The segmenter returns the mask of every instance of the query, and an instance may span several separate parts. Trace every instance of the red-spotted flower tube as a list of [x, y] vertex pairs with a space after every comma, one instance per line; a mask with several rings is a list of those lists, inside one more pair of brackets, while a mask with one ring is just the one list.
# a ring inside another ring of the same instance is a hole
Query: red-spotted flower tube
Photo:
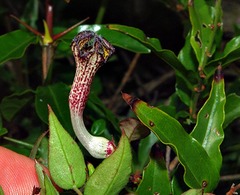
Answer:
[[77, 137], [81, 143], [92, 156], [96, 158], [105, 158], [112, 154], [115, 150], [115, 146], [114, 142], [107, 139], [103, 137], [97, 137], [90, 134], [86, 128], [84, 124], [83, 117], [83, 113], [90, 90], [91, 85], [96, 72], [108, 59], [112, 55], [115, 50], [113, 46], [106, 40], [100, 36], [91, 31], [83, 31], [78, 34], [73, 40], [71, 46], [72, 51], [75, 59], [76, 65], [76, 71], [69, 97], [69, 105], [72, 124], [75, 133]]

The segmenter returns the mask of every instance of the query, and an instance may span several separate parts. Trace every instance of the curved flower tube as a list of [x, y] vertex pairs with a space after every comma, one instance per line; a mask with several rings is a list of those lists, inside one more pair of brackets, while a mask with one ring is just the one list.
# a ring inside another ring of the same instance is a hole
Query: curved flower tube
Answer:
[[105, 63], [115, 50], [111, 44], [108, 41], [91, 31], [83, 31], [78, 34], [73, 40], [71, 46], [72, 51], [75, 59], [76, 65], [76, 71], [69, 97], [69, 105], [71, 117], [72, 125], [75, 133], [77, 137], [82, 144], [93, 157], [98, 158], [106, 158], [114, 152], [115, 148], [113, 141], [110, 141], [103, 137], [97, 137], [90, 134], [87, 130], [84, 124], [83, 119], [83, 113], [88, 97], [90, 91], [90, 87], [95, 74], [104, 62]]

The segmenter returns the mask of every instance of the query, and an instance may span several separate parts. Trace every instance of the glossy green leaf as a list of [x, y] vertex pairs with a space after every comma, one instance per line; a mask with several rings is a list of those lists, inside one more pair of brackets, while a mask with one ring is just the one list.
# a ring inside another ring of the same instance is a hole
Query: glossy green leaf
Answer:
[[197, 118], [197, 122], [193, 130], [190, 135], [198, 141], [202, 146], [208, 154], [212, 162], [219, 172], [221, 168], [222, 162], [222, 156], [220, 150], [220, 145], [224, 138], [224, 134], [222, 126], [225, 118], [225, 114], [224, 109], [226, 100], [225, 93], [224, 84], [224, 80], [221, 73], [219, 69], [214, 77], [211, 90], [209, 96], [207, 100], [198, 113]]
[[180, 61], [184, 66], [187, 70], [189, 70], [193, 71], [193, 74], [196, 74], [198, 66], [198, 63], [195, 55], [191, 45], [190, 42], [190, 33], [189, 33], [186, 38], [185, 40], [185, 44], [183, 48], [181, 49], [179, 53], [178, 58]]
[[15, 93], [9, 96], [4, 97], [0, 105], [1, 112], [3, 116], [7, 121], [11, 121], [20, 110], [25, 106], [33, 99], [34, 95], [34, 91], [30, 90], [26, 90], [20, 93]]
[[64, 129], [51, 109], [49, 107], [49, 129], [50, 133], [49, 140], [49, 170], [54, 181], [58, 186], [64, 189], [70, 189], [77, 188], [81, 187], [84, 183], [86, 179], [86, 167], [82, 153], [77, 144], [72, 138]]
[[79, 32], [85, 30], [91, 30], [102, 36], [108, 40], [109, 42], [115, 46], [120, 47], [127, 50], [138, 53], [149, 53], [152, 51], [134, 38], [130, 36], [127, 36], [124, 34], [115, 30], [113, 30], [109, 29], [106, 25], [81, 25], [78, 29]]
[[205, 0], [201, 0], [195, 1], [193, 0], [189, 2], [189, 8], [190, 20], [192, 25], [192, 29], [190, 41], [196, 55], [196, 57], [199, 63], [199, 70], [203, 70], [207, 63], [214, 53], [217, 46], [218, 46], [222, 32], [221, 17], [222, 17], [221, 4], [221, 0], [217, 0], [215, 6], [209, 6]]
[[123, 134], [119, 142], [118, 148], [116, 150], [113, 154], [102, 162], [96, 169], [89, 179], [86, 184], [84, 194], [88, 195], [99, 194], [97, 195], [112, 194], [110, 195], [118, 194], [120, 190], [122, 190], [127, 183], [128, 182], [131, 171], [131, 160], [132, 162], [131, 150], [129, 142], [127, 137]]
[[165, 162], [163, 158], [159, 159], [160, 160], [153, 159], [151, 158], [149, 163], [145, 169], [143, 173], [142, 180], [138, 187], [137, 191], [136, 191], [138, 195], [155, 194], [171, 194], [171, 190], [170, 181], [168, 175], [168, 171], [167, 171]]
[[45, 122], [46, 123], [48, 123], [48, 109], [47, 105], [49, 104], [56, 113], [57, 116], [63, 126], [69, 133], [73, 134], [72, 126], [71, 122], [69, 109], [68, 102], [68, 98], [70, 90], [69, 86], [63, 83], [59, 83], [55, 84], [46, 86], [41, 86], [37, 88], [36, 92], [35, 103], [36, 111], [41, 120]]
[[156, 134], [156, 135], [161, 142], [172, 147], [176, 153], [178, 157], [180, 162], [183, 166], [185, 170], [184, 179], [187, 185], [192, 188], [201, 188], [203, 182], [207, 182], [206, 191], [212, 191], [216, 186], [218, 182], [219, 177], [219, 173], [215, 166], [206, 152], [199, 142], [192, 137], [188, 134], [186, 132], [178, 121], [157, 108], [150, 106], [146, 103], [138, 99], [136, 99], [126, 94], [123, 94], [123, 97], [128, 104], [129, 104], [140, 121]]
[[106, 129], [107, 129], [106, 122], [104, 119], [99, 119], [94, 121], [92, 126], [91, 129], [91, 134], [98, 136], [103, 134]]
[[1, 47], [0, 54], [0, 64], [2, 64], [9, 60], [14, 59], [20, 58], [24, 55], [25, 51], [30, 44], [35, 44], [37, 40], [36, 36], [29, 32], [28, 32], [21, 30], [17, 30], [0, 36], [0, 43]]
[[152, 132], [151, 131], [150, 135], [145, 138], [140, 140], [138, 148], [138, 161], [137, 168], [138, 170], [142, 170], [146, 164], [149, 160], [149, 155], [152, 147], [158, 140], [158, 139], [154, 133]]
[[191, 189], [183, 193], [181, 194], [183, 195], [212, 195], [212, 193], [204, 193], [203, 194], [202, 189]]
[[228, 95], [226, 99], [225, 110], [225, 120], [223, 126], [225, 128], [233, 121], [238, 118], [240, 117], [240, 96], [239, 96], [235, 94], [231, 94], [229, 95]]
[[162, 49], [159, 40], [155, 38], [150, 38], [145, 35], [143, 31], [137, 28], [132, 27], [123, 25], [113, 24], [109, 24], [107, 27], [111, 30], [117, 31], [132, 37], [136, 39], [137, 40], [142, 43], [149, 48], [153, 48], [156, 51], [158, 51]]
[[231, 63], [239, 59], [240, 59], [240, 36], [236, 36], [238, 37], [235, 37], [226, 44], [226, 47], [225, 47], [223, 52], [220, 57], [213, 60], [208, 63], [206, 68], [205, 71], [205, 72], [207, 76], [208, 77], [212, 75], [218, 65], [220, 64], [224, 67], [225, 67]]

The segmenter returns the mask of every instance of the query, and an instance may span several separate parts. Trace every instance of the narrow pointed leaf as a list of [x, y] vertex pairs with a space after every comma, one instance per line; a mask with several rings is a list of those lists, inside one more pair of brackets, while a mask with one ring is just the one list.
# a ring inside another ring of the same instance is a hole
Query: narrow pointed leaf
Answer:
[[32, 33], [21, 30], [17, 30], [0, 36], [0, 43], [1, 47], [0, 54], [0, 64], [2, 64], [9, 60], [19, 58], [23, 56], [25, 51], [30, 44], [32, 44], [36, 43], [37, 39], [38, 38], [34, 35]]
[[40, 186], [41, 190], [41, 194], [45, 194], [45, 190], [44, 179], [43, 169], [41, 165], [36, 161], [35, 162], [35, 167], [38, 178], [38, 179]]
[[225, 117], [225, 111], [224, 111], [226, 99], [224, 85], [224, 81], [220, 66], [214, 77], [211, 90], [209, 96], [207, 100], [200, 110], [197, 116], [197, 122], [193, 130], [190, 135], [198, 141], [202, 146], [208, 154], [215, 167], [220, 171], [221, 166], [222, 162], [222, 156], [220, 150], [220, 144], [222, 143], [224, 136], [223, 128], [222, 127]]
[[169, 145], [173, 148], [185, 170], [184, 179], [186, 183], [189, 187], [198, 189], [202, 187], [202, 183], [205, 182], [207, 183], [206, 191], [212, 191], [216, 186], [218, 182], [219, 177], [219, 173], [215, 166], [206, 152], [199, 142], [188, 134], [186, 132], [178, 121], [159, 109], [155, 107], [150, 106], [146, 103], [136, 98], [134, 98], [127, 94], [123, 94], [123, 97], [128, 104], [129, 104], [136, 115], [143, 124], [153, 131], [160, 141], [167, 145]]
[[56, 184], [60, 187], [64, 189], [70, 189], [77, 188], [81, 187], [84, 183], [86, 178], [86, 173], [85, 169], [86, 167], [82, 153], [77, 144], [71, 137], [64, 129], [58, 120], [53, 112], [49, 106], [49, 129], [50, 133], [49, 142], [49, 169], [52, 177]]
[[44, 173], [44, 183], [46, 190], [46, 195], [59, 195], [59, 193], [56, 189], [52, 183], [50, 179], [46, 173]]
[[118, 194], [119, 191], [122, 190], [127, 183], [128, 182], [131, 171], [131, 159], [132, 161], [131, 150], [130, 145], [127, 137], [123, 134], [119, 142], [118, 148], [116, 150], [113, 154], [102, 162], [96, 169], [87, 182], [85, 188], [84, 194], [86, 195], [99, 194], [97, 195], [112, 194], [110, 195]]
[[137, 192], [139, 195], [152, 194], [171, 194], [171, 189], [168, 173], [164, 159], [163, 158], [159, 160], [154, 159], [150, 159], [150, 161], [143, 173], [142, 181], [141, 182], [138, 187]]

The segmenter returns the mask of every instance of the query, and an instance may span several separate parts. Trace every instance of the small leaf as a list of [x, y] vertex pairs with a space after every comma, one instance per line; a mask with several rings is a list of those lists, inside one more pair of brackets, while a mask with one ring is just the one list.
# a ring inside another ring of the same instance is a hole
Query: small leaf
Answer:
[[162, 158], [159, 160], [153, 159], [151, 158], [149, 163], [145, 169], [143, 173], [143, 177], [141, 182], [137, 190], [137, 193], [140, 195], [151, 194], [171, 194], [171, 189], [168, 173], [164, 159]]
[[2, 101], [0, 105], [1, 112], [3, 116], [7, 121], [11, 121], [20, 110], [25, 106], [33, 99], [34, 95], [34, 91], [30, 90], [26, 90], [20, 93], [15, 93], [9, 96], [3, 98]]
[[38, 179], [40, 186], [41, 190], [41, 194], [44, 194], [42, 195], [46, 194], [44, 182], [44, 175], [43, 171], [44, 171], [42, 166], [36, 161], [35, 162], [35, 167], [38, 178]]
[[38, 178], [39, 184], [40, 182], [41, 195], [52, 195], [56, 194], [56, 195], [60, 194], [58, 192], [52, 183], [48, 176], [43, 169], [43, 168], [36, 160], [35, 162], [35, 166]]
[[46, 195], [59, 195], [59, 193], [56, 189], [52, 183], [50, 179], [46, 173], [44, 173], [44, 183], [46, 190]]
[[1, 47], [0, 54], [0, 64], [2, 64], [9, 60], [14, 59], [20, 58], [24, 55], [25, 51], [30, 44], [32, 44], [36, 43], [37, 39], [38, 38], [34, 35], [32, 33], [21, 30], [17, 30], [0, 36], [0, 43]]
[[102, 135], [107, 128], [106, 123], [107, 122], [103, 119], [97, 119], [99, 120], [95, 120], [91, 128], [91, 132], [92, 134], [97, 136]]
[[208, 155], [204, 149], [197, 141], [188, 134], [186, 132], [182, 126], [178, 121], [157, 108], [150, 106], [146, 103], [136, 98], [134, 98], [127, 94], [123, 94], [124, 99], [130, 106], [134, 112], [141, 122], [145, 125], [152, 131], [153, 131], [160, 141], [165, 144], [171, 146], [176, 153], [178, 157], [180, 162], [183, 166], [185, 170], [184, 179], [187, 185], [192, 188], [201, 188], [203, 183], [207, 182], [206, 191], [212, 191], [216, 186], [218, 182], [219, 178], [219, 171], [212, 162]]
[[81, 187], [84, 183], [86, 179], [86, 173], [85, 169], [86, 167], [82, 153], [79, 148], [77, 144], [66, 131], [65, 131], [53, 112], [49, 106], [49, 129], [50, 133], [49, 140], [49, 169], [52, 177], [56, 184], [60, 187], [64, 189], [70, 189], [77, 188]]
[[123, 134], [119, 142], [118, 148], [116, 150], [113, 154], [102, 162], [96, 169], [92, 175], [87, 182], [85, 188], [84, 194], [87, 195], [91, 195], [96, 194], [100, 195], [109, 194], [113, 195], [118, 193], [127, 183], [131, 172], [131, 159], [132, 161], [131, 150], [130, 145], [127, 137]]

